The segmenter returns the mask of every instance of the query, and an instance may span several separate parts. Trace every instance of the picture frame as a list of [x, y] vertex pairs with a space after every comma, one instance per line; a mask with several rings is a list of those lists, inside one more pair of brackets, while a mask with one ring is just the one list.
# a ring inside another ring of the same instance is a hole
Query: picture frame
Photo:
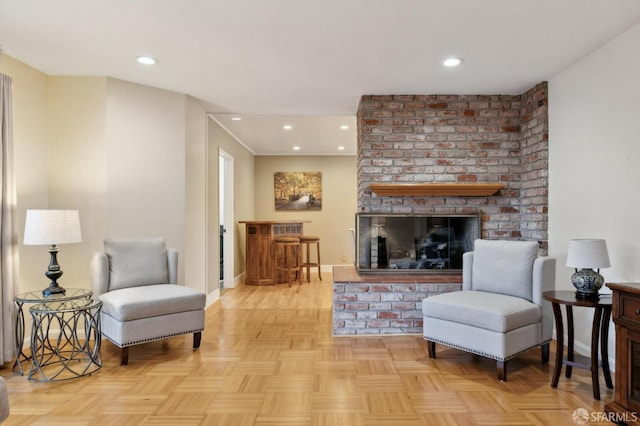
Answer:
[[322, 209], [322, 172], [274, 172], [274, 189], [275, 211], [282, 211], [301, 210], [312, 211], [318, 211]]

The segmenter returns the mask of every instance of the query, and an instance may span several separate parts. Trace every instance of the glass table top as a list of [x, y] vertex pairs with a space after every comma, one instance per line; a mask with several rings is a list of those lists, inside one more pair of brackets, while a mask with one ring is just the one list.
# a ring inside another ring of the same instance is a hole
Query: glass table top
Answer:
[[74, 312], [83, 311], [90, 311], [102, 306], [103, 301], [99, 301], [82, 298], [83, 299], [65, 300], [55, 300], [33, 305], [30, 309], [30, 313], [41, 313], [39, 314], [56, 313]]
[[93, 295], [93, 291], [88, 289], [71, 288], [67, 288], [64, 294], [52, 294], [48, 296], [44, 296], [42, 290], [32, 291], [13, 296], [16, 302], [27, 303], [46, 303], [55, 301], [59, 302], [85, 298], [89, 298]]

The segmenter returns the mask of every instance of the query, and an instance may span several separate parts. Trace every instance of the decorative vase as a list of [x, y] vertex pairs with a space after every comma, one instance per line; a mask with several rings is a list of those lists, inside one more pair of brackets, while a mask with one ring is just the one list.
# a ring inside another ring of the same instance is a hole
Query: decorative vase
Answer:
[[588, 268], [584, 268], [579, 270], [578, 270], [571, 276], [571, 281], [577, 291], [576, 293], [578, 297], [592, 299], [597, 299], [599, 296], [598, 292], [604, 283], [604, 277], [592, 269]]

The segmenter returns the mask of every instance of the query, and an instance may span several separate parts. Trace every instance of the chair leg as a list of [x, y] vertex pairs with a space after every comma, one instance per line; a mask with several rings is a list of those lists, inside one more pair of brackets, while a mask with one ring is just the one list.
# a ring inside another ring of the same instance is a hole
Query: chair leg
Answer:
[[497, 376], [498, 380], [502, 381], [506, 381], [507, 379], [507, 370], [506, 361], [497, 361]]
[[434, 359], [436, 359], [436, 353], [435, 342], [427, 340], [427, 346], [429, 358]]
[[311, 243], [307, 242], [305, 242], [306, 250], [306, 274], [307, 282], [310, 283], [310, 268], [311, 270], [310, 261], [311, 261], [310, 256], [311, 250], [310, 252], [310, 247]]
[[320, 250], [320, 244], [319, 241], [316, 245], [317, 249], [317, 256], [318, 268], [318, 272], [319, 280], [322, 281], [321, 270]]
[[121, 348], [121, 366], [126, 366], [128, 363], [129, 347], [125, 347]]
[[542, 364], [548, 364], [549, 362], [549, 355], [550, 343], [548, 342], [541, 345]]
[[193, 349], [195, 349], [199, 348], [201, 341], [201, 332], [195, 332], [193, 336]]

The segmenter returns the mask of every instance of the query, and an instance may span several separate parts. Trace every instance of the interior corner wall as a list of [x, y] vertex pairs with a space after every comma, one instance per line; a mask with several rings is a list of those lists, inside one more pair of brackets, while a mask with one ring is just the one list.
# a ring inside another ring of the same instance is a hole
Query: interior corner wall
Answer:
[[48, 130], [50, 139], [49, 174], [49, 204], [44, 208], [79, 210], [82, 235], [82, 243], [60, 246], [59, 260], [65, 273], [60, 282], [64, 287], [89, 288], [91, 284], [89, 267], [92, 253], [102, 249], [102, 241], [105, 235], [106, 212], [105, 203], [107, 193], [105, 156], [106, 150], [106, 113], [107, 79], [103, 77], [56, 77], [50, 76], [48, 80], [48, 109], [49, 113]]
[[[304, 234], [321, 236], [321, 264], [326, 265], [353, 264], [355, 252], [354, 237], [349, 229], [355, 228], [355, 214], [357, 210], [357, 156], [257, 156], [255, 162], [255, 220], [301, 220], [310, 222], [304, 224]], [[318, 211], [275, 211], [274, 172], [298, 172], [300, 171], [322, 172], [322, 209]]]
[[[184, 277], [186, 253], [191, 260], [194, 252], [202, 253], [202, 243], [195, 235], [204, 235], [204, 182], [198, 183], [199, 176], [204, 176], [206, 164], [202, 154], [206, 145], [206, 112], [198, 101], [181, 94], [103, 77], [59, 77], [49, 76], [0, 52], [0, 72], [9, 75], [13, 82], [14, 141], [17, 196], [17, 215], [18, 237], [22, 242], [26, 209], [61, 208], [79, 209], [83, 243], [62, 246], [59, 259], [65, 273], [60, 283], [68, 287], [90, 288], [90, 257], [94, 251], [102, 250], [102, 241], [105, 237], [164, 236], [168, 244], [181, 250], [180, 279]], [[49, 257], [45, 247], [20, 245], [20, 262], [19, 293], [40, 289], [47, 285], [44, 275]], [[197, 276], [186, 285], [204, 289], [204, 281]], [[205, 267], [203, 259], [199, 257], [188, 265], [196, 265], [202, 272]], [[201, 216], [195, 226], [186, 227], [187, 213], [190, 219]], [[253, 162], [249, 179], [253, 185]]]
[[237, 223], [243, 220], [254, 220], [254, 198], [256, 194], [254, 187], [254, 155], [234, 138], [209, 116], [207, 127], [207, 208], [208, 234], [207, 238], [208, 278], [208, 293], [212, 292], [219, 287], [219, 261], [220, 256], [219, 243], [219, 191], [218, 187], [219, 159], [219, 150], [222, 149], [233, 157], [234, 177], [233, 175], [234, 197], [233, 209], [235, 226], [232, 233], [234, 240], [234, 277], [238, 277], [244, 272], [246, 263], [246, 250], [244, 225]]
[[537, 240], [542, 249], [542, 253], [547, 253], [548, 247], [548, 139], [548, 83], [543, 81], [521, 95], [521, 131], [522, 137], [520, 149], [520, 155], [522, 171], [520, 197], [520, 232], [523, 239], [528, 240]]
[[184, 261], [185, 285], [206, 293], [207, 268], [206, 253], [206, 225], [206, 178], [207, 174], [206, 145], [206, 136], [207, 118], [206, 111], [194, 97], [186, 96], [185, 123], [185, 138], [186, 174], [185, 178], [186, 204], [185, 244]]
[[[549, 81], [549, 254], [557, 258], [556, 289], [573, 290], [570, 279], [573, 270], [565, 266], [568, 242], [575, 238], [606, 238], [612, 267], [600, 270], [607, 282], [640, 282], [640, 233], [637, 223], [637, 213], [640, 209], [640, 196], [636, 185], [640, 182], [640, 145], [638, 141], [637, 121], [640, 114], [640, 85], [637, 80], [640, 73], [639, 24], [567, 69]], [[574, 313], [576, 328], [576, 347], [589, 350], [592, 311], [577, 309]], [[615, 333], [610, 332], [609, 353], [613, 356]]]
[[20, 256], [19, 293], [44, 288], [47, 284], [45, 276], [49, 256], [45, 248], [38, 246], [26, 246], [22, 244], [24, 229], [26, 209], [46, 208], [48, 204], [49, 146], [47, 99], [47, 90], [48, 78], [45, 74], [11, 57], [0, 51], [0, 72], [12, 78], [13, 110], [14, 162], [17, 198], [17, 224]]
[[[165, 237], [168, 245], [184, 253], [185, 243], [186, 201], [185, 122], [186, 97], [182, 94], [109, 78], [107, 82], [106, 123], [106, 216], [105, 237], [115, 238], [140, 237]], [[184, 281], [184, 256], [179, 256], [179, 280]]]

